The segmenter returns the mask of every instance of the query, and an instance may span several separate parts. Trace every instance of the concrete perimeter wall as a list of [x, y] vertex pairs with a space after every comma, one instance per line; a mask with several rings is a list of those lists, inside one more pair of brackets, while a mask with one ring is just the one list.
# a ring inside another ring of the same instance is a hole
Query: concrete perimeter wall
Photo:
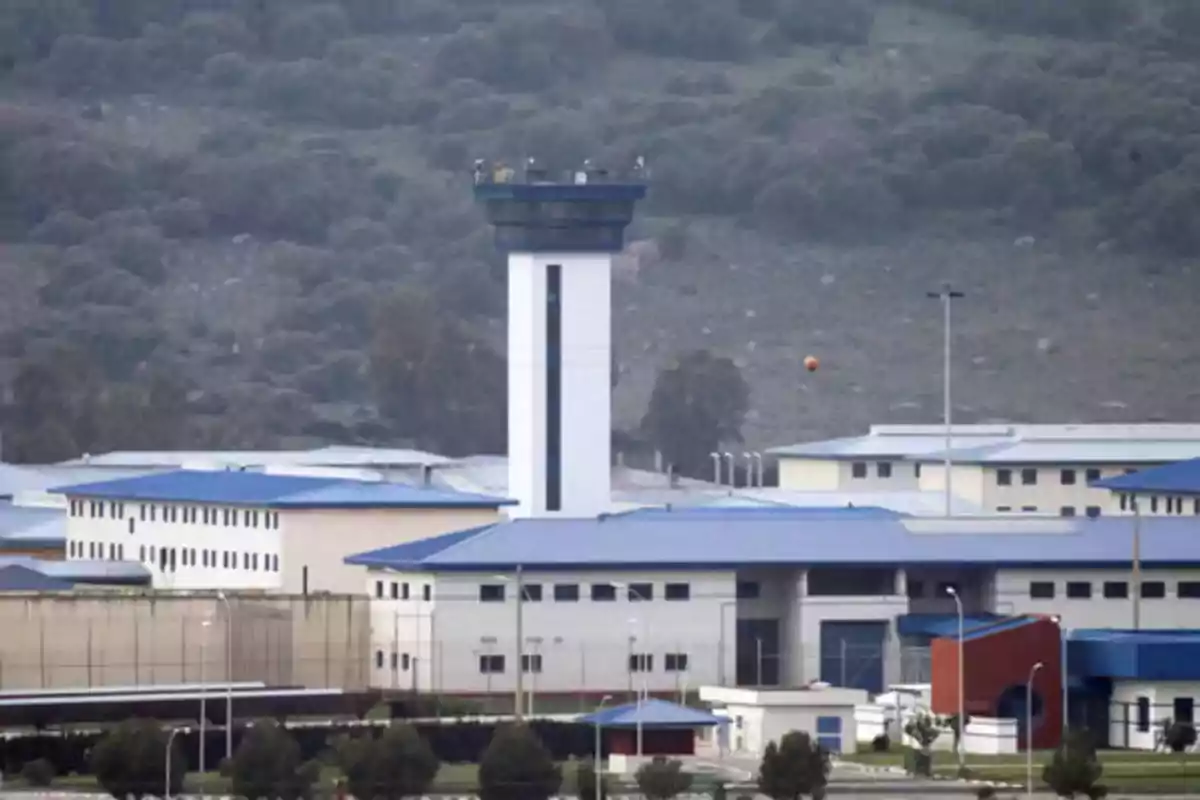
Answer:
[[228, 615], [216, 594], [139, 594], [71, 592], [0, 595], [0, 691], [121, 686], [139, 686], [232, 681], [260, 681], [273, 685], [359, 690], [367, 687], [370, 653], [370, 615], [367, 597], [347, 595], [274, 596], [230, 595]]

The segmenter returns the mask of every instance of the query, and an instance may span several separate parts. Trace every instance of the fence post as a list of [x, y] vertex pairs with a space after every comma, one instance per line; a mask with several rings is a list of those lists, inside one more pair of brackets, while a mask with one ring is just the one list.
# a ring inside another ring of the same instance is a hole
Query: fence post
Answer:
[[180, 684], [186, 684], [188, 673], [187, 667], [188, 663], [187, 648], [187, 632], [190, 622], [189, 617], [185, 614], [183, 618], [183, 623], [181, 627], [180, 645], [181, 661], [181, 674]]
[[137, 608], [133, 616], [134, 629], [133, 634], [133, 674], [135, 686], [140, 686], [140, 626]]
[[45, 618], [43, 614], [40, 620], [39, 631], [39, 636], [40, 642], [39, 646], [40, 652], [40, 680], [41, 688], [47, 688], [46, 681], [46, 671], [47, 667], [46, 662], [45, 639]]
[[89, 615], [86, 642], [86, 647], [87, 651], [86, 656], [87, 684], [89, 688], [93, 686], [93, 675], [92, 677], [93, 663], [92, 647], [93, 643], [93, 627], [91, 618]]

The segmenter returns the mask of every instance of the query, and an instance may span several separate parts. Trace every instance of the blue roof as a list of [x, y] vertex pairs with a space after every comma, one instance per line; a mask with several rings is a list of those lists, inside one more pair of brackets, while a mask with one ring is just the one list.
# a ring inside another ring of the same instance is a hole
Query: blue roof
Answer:
[[[346, 562], [407, 569], [479, 571], [512, 568], [519, 564], [528, 569], [627, 569], [640, 567], [699, 570], [762, 566], [862, 565], [942, 565], [1127, 567], [1131, 564], [1133, 521], [1131, 517], [1073, 518], [985, 518], [917, 519], [765, 513], [758, 509], [725, 509], [709, 512], [688, 509], [676, 512], [628, 513], [593, 519], [517, 519], [347, 558]], [[1141, 522], [1141, 561], [1144, 566], [1200, 565], [1200, 519], [1188, 517], [1145, 517]]]
[[[959, 621], [957, 614], [910, 613], [899, 615], [896, 620], [897, 633], [902, 636], [928, 636], [932, 637], [957, 636]], [[966, 615], [963, 620], [964, 635], [967, 631], [993, 623], [1000, 618], [995, 615]]]
[[46, 560], [20, 555], [15, 556], [0, 556], [0, 569], [17, 566], [33, 571], [47, 577], [70, 583], [136, 586], [148, 585], [151, 581], [151, 574], [148, 568], [139, 562], [123, 561], [77, 560]]
[[670, 727], [686, 728], [718, 725], [722, 720], [708, 712], [652, 698], [642, 704], [634, 703], [604, 709], [581, 717], [578, 722], [589, 725], [598, 725], [605, 728], [623, 728], [636, 727], [640, 721], [643, 727], [669, 728]]
[[[986, 638], [996, 634], [1020, 628], [1043, 621], [1048, 618], [1032, 615], [1025, 615], [1016, 617], [998, 618], [990, 621], [981, 626], [965, 629], [962, 637], [963, 641], [971, 641]], [[943, 638], [958, 639], [957, 628], [943, 635]]]
[[122, 479], [55, 488], [50, 491], [74, 497], [133, 501], [206, 503], [292, 509], [317, 508], [493, 508], [514, 504], [511, 500], [432, 487], [323, 477], [281, 475], [242, 471], [203, 471], [180, 470]]
[[893, 510], [876, 506], [795, 506], [773, 502], [768, 504], [752, 505], [692, 505], [680, 507], [650, 507], [624, 512], [622, 516], [663, 517], [679, 521], [683, 519], [709, 520], [735, 518], [740, 520], [767, 517], [778, 519], [789, 518], [808, 520], [813, 519], [876, 519], [881, 518], [894, 519], [909, 516]]
[[0, 501], [0, 551], [7, 548], [50, 547], [62, 547], [66, 540], [66, 514], [64, 509], [56, 508], [15, 506], [7, 502]]
[[11, 591], [64, 591], [72, 589], [74, 584], [69, 581], [48, 576], [33, 569], [18, 564], [0, 567], [0, 592]]
[[1129, 493], [1184, 495], [1200, 495], [1200, 458], [1196, 458], [1164, 465], [1096, 481], [1088, 484], [1093, 487]]
[[1161, 681], [1200, 681], [1200, 630], [1118, 630], [1086, 629], [1071, 631], [1068, 636], [1068, 668], [1072, 676], [1083, 678], [1102, 678], [1114, 680]]

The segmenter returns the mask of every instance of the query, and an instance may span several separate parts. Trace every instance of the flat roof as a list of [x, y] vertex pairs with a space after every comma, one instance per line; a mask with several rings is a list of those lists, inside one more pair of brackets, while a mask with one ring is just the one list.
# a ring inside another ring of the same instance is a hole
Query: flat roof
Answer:
[[153, 502], [170, 502], [251, 506], [282, 509], [353, 508], [493, 508], [515, 504], [513, 500], [432, 487], [339, 478], [272, 474], [234, 470], [177, 470], [169, 472], [101, 482], [59, 487], [51, 491], [74, 498]]
[[[861, 514], [800, 514], [794, 509], [726, 509], [651, 510], [586, 519], [541, 518], [512, 520], [349, 556], [345, 563], [396, 570], [461, 571], [510, 570], [519, 565], [529, 570], [598, 569], [718, 570], [773, 566], [835, 566], [958, 565], [1051, 567], [1072, 566], [1129, 567], [1133, 551], [1133, 519], [1129, 517], [1073, 518], [970, 517], [940, 519]], [[1185, 517], [1149, 517], [1141, 519], [1141, 563], [1145, 566], [1200, 566], [1200, 519]]]

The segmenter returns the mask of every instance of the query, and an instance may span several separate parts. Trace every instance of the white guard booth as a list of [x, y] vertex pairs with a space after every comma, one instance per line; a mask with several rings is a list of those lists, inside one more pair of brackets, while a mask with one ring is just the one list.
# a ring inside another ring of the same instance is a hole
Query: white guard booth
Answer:
[[730, 755], [759, 758], [770, 742], [777, 742], [787, 733], [794, 730], [807, 732], [831, 753], [855, 752], [858, 741], [855, 718], [855, 707], [866, 703], [869, 694], [863, 690], [834, 687], [823, 684], [814, 684], [807, 687], [775, 689], [704, 686], [699, 689], [699, 698], [720, 710], [713, 711], [730, 719], [726, 732], [721, 732], [720, 748]]

